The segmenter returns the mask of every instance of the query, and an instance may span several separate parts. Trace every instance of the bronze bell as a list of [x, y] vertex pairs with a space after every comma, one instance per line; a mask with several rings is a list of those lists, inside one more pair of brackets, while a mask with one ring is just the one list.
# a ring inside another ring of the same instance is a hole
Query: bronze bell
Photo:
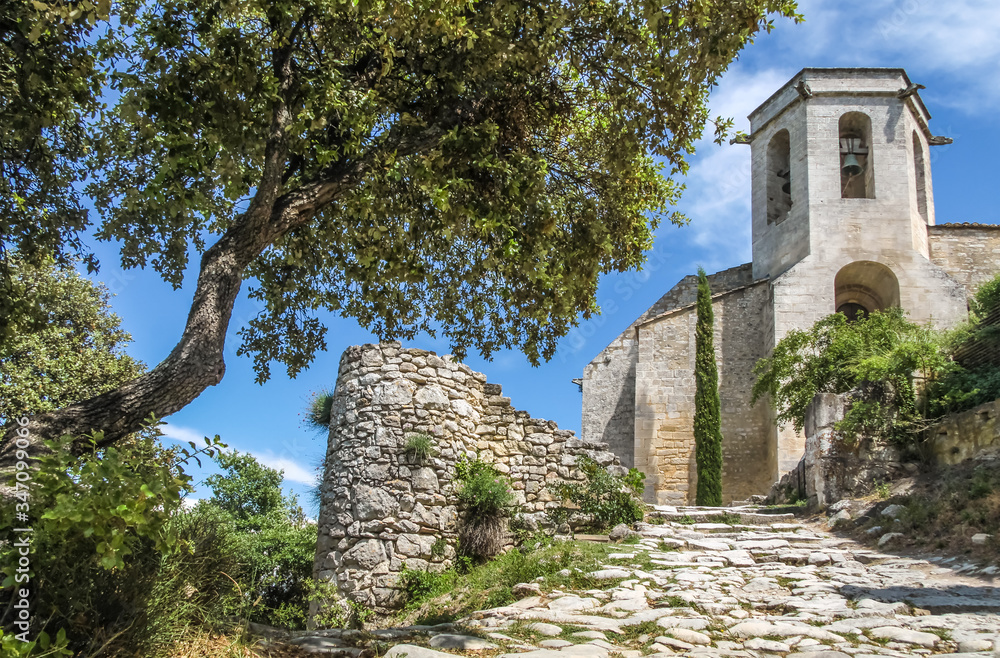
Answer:
[[842, 166], [842, 173], [847, 176], [857, 176], [863, 172], [863, 168], [860, 163], [855, 154], [849, 153], [844, 158]]

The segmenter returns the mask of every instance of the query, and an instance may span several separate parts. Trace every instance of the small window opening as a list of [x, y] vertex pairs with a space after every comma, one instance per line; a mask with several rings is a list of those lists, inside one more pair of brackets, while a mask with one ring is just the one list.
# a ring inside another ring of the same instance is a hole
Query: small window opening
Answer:
[[839, 306], [836, 312], [844, 314], [847, 318], [848, 322], [854, 322], [864, 318], [869, 314], [869, 310], [862, 305], [854, 302], [849, 302]]
[[912, 135], [914, 157], [915, 179], [917, 209], [921, 218], [926, 222], [928, 219], [928, 210], [926, 184], [926, 167], [923, 146], [915, 130]]
[[768, 146], [767, 157], [767, 220], [769, 224], [783, 222], [787, 217], [792, 207], [791, 184], [790, 151], [790, 138], [787, 130], [780, 130], [772, 138]]
[[871, 149], [871, 122], [868, 116], [859, 112], [849, 112], [840, 117], [839, 126], [840, 165], [842, 198], [874, 198], [874, 172]]

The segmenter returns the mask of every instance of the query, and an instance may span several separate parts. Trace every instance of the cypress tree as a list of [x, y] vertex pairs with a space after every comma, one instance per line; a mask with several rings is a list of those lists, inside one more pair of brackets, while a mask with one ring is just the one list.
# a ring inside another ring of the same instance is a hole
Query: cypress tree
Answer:
[[698, 276], [695, 375], [696, 382], [694, 430], [696, 453], [697, 481], [696, 504], [717, 506], [722, 504], [722, 443], [718, 378], [713, 339], [714, 317], [711, 300], [711, 290], [704, 270], [699, 267]]

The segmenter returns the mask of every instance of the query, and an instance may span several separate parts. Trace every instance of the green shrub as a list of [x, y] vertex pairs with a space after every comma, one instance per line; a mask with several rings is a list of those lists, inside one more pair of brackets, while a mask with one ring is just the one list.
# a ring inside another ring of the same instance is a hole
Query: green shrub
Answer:
[[460, 485], [457, 493], [458, 499], [469, 519], [492, 517], [507, 517], [511, 513], [515, 498], [508, 479], [492, 464], [478, 459], [474, 460], [464, 458], [455, 464], [455, 479]]
[[426, 599], [446, 592], [452, 585], [456, 574], [451, 571], [439, 573], [408, 569], [404, 569], [401, 573], [401, 583], [409, 604], [416, 605]]
[[932, 380], [950, 367], [946, 343], [942, 334], [908, 321], [902, 309], [892, 308], [882, 312], [876, 312], [850, 323], [842, 313], [835, 313], [819, 320], [807, 331], [792, 330], [776, 345], [771, 357], [759, 361], [755, 367], [757, 378], [753, 388], [753, 402], [768, 395], [778, 410], [776, 419], [779, 424], [793, 423], [796, 430], [802, 431], [806, 410], [818, 393], [851, 393], [850, 405], [837, 428], [849, 442], [861, 435], [901, 443], [912, 441], [924, 426], [923, 415], [918, 407], [913, 382], [914, 375], [918, 374], [926, 381]]
[[[89, 655], [108, 642], [107, 653], [123, 649], [149, 656], [170, 655], [159, 648], [159, 637], [180, 634], [189, 622], [178, 608], [164, 605], [158, 586], [162, 579], [161, 565], [186, 548], [171, 520], [180, 507], [182, 493], [190, 491], [189, 478], [183, 471], [183, 462], [203, 452], [211, 453], [221, 445], [217, 440], [192, 453], [178, 448], [162, 449], [149, 431], [120, 445], [97, 449], [102, 433], [93, 434], [90, 450], [78, 456], [71, 451], [72, 436], [46, 442], [52, 452], [38, 458], [30, 488], [32, 511], [44, 512], [32, 521], [33, 618], [47, 629], [62, 629], [73, 651]], [[0, 548], [5, 577], [4, 589], [14, 585], [12, 546]], [[11, 527], [12, 517], [4, 516], [3, 527]], [[33, 627], [32, 634], [40, 632], [44, 627]]]
[[507, 521], [513, 510], [515, 498], [508, 479], [491, 463], [463, 458], [455, 465], [455, 478], [459, 485], [457, 496], [464, 513], [464, 519], [460, 534], [460, 548], [466, 554], [480, 559], [493, 557], [501, 551], [509, 539]]
[[425, 434], [413, 434], [408, 438], [404, 448], [404, 453], [420, 463], [426, 462], [436, 454], [436, 445], [433, 438]]
[[1000, 367], [987, 364], [973, 370], [967, 370], [956, 365], [954, 368], [929, 385], [927, 393], [929, 403], [928, 416], [934, 418], [953, 413], [957, 413], [1000, 398]]
[[74, 656], [73, 652], [67, 649], [68, 641], [64, 630], [59, 631], [54, 641], [43, 631], [39, 633], [38, 637], [28, 642], [24, 642], [17, 638], [17, 634], [6, 633], [0, 628], [0, 658], [44, 658], [48, 656]]
[[981, 320], [1000, 305], [1000, 273], [988, 281], [981, 284], [969, 300], [970, 313], [973, 320], [977, 321]]
[[641, 500], [645, 475], [636, 469], [629, 469], [628, 474], [624, 476], [613, 476], [604, 468], [591, 458], [582, 456], [577, 459], [577, 466], [583, 473], [586, 479], [585, 483], [567, 483], [560, 486], [558, 490], [562, 497], [576, 504], [582, 513], [587, 514], [598, 527], [605, 528], [622, 523], [630, 524], [643, 519], [645, 507]]
[[[215, 459], [224, 474], [211, 476], [205, 480], [214, 495], [200, 504], [190, 514], [213, 516], [219, 533], [226, 534], [230, 552], [238, 564], [235, 572], [226, 572], [238, 583], [242, 598], [239, 602], [227, 602], [237, 607], [230, 612], [256, 622], [293, 629], [304, 629], [308, 608], [309, 584], [311, 580], [317, 533], [316, 526], [307, 522], [295, 496], [286, 497], [281, 491], [282, 473], [261, 464], [250, 454], [233, 451], [217, 455]], [[214, 508], [222, 514], [210, 513], [204, 507]]]

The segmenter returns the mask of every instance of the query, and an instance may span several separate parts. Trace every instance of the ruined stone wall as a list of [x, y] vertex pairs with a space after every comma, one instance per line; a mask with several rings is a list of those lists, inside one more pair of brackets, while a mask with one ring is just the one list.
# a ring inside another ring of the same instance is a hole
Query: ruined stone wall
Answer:
[[779, 503], [806, 500], [810, 508], [824, 508], [842, 499], [857, 498], [870, 494], [878, 484], [915, 473], [918, 465], [903, 460], [902, 453], [898, 448], [863, 437], [849, 445], [842, 440], [834, 429], [836, 423], [843, 419], [849, 394], [819, 393], [806, 410], [804, 431], [806, 436], [804, 453], [797, 466], [786, 473], [773, 487], [768, 497], [768, 503]]
[[986, 451], [1000, 452], [1000, 400], [993, 400], [966, 411], [948, 416], [928, 430], [930, 450], [936, 463], [951, 465], [973, 458]]
[[[487, 383], [486, 376], [450, 359], [421, 350], [401, 348], [399, 342], [349, 347], [342, 356], [332, 405], [328, 450], [320, 489], [321, 499], [315, 572], [320, 579], [335, 580], [341, 593], [376, 609], [388, 610], [400, 602], [399, 576], [403, 568], [438, 571], [448, 569], [454, 556], [460, 520], [453, 479], [455, 463], [464, 456], [491, 462], [510, 478], [517, 500], [529, 524], [540, 521], [546, 510], [560, 505], [553, 493], [553, 485], [583, 477], [573, 465], [581, 454], [622, 475], [624, 470], [605, 444], [580, 441], [571, 431], [559, 430], [554, 422], [532, 418], [528, 413], [514, 409], [497, 384]], [[423, 464], [405, 453], [406, 440], [417, 433], [435, 438], [438, 454]]]
[[966, 224], [945, 224], [928, 227], [931, 260], [964, 286], [970, 295], [983, 283], [991, 278], [1000, 271], [1000, 225]]
[[[811, 507], [825, 507], [844, 498], [857, 498], [869, 494], [877, 484], [915, 473], [918, 465], [904, 461], [901, 449], [863, 437], [848, 446], [839, 436], [833, 427], [844, 417], [849, 394], [819, 393], [806, 410], [805, 422], [806, 446], [802, 460], [774, 486], [769, 496], [770, 503], [806, 499]], [[970, 459], [983, 458], [993, 459], [1000, 450], [1000, 400], [995, 400], [966, 411], [944, 417], [927, 430], [927, 455], [935, 464], [954, 465]]]
[[[636, 382], [636, 468], [646, 473], [646, 500], [662, 504], [693, 504], [697, 483], [693, 429], [695, 386], [695, 332], [697, 313], [692, 304], [652, 319], [639, 327], [639, 359]], [[754, 364], [767, 353], [765, 313], [769, 287], [765, 281], [751, 285], [713, 295], [714, 338], [719, 374], [723, 444], [723, 502], [746, 499], [751, 495], [765, 493], [771, 485], [774, 471], [772, 441], [773, 430], [766, 402], [750, 405]]]
[[[694, 303], [696, 298], [697, 277], [692, 275], [681, 280], [627, 328], [586, 366], [583, 374], [582, 435], [585, 440], [605, 442], [620, 459], [623, 465], [639, 467], [633, 456], [637, 454], [636, 429], [642, 420], [637, 417], [636, 367], [639, 360], [639, 343], [637, 337], [637, 327], [650, 319]], [[724, 291], [751, 283], [751, 264], [745, 264], [708, 276], [713, 291]]]

